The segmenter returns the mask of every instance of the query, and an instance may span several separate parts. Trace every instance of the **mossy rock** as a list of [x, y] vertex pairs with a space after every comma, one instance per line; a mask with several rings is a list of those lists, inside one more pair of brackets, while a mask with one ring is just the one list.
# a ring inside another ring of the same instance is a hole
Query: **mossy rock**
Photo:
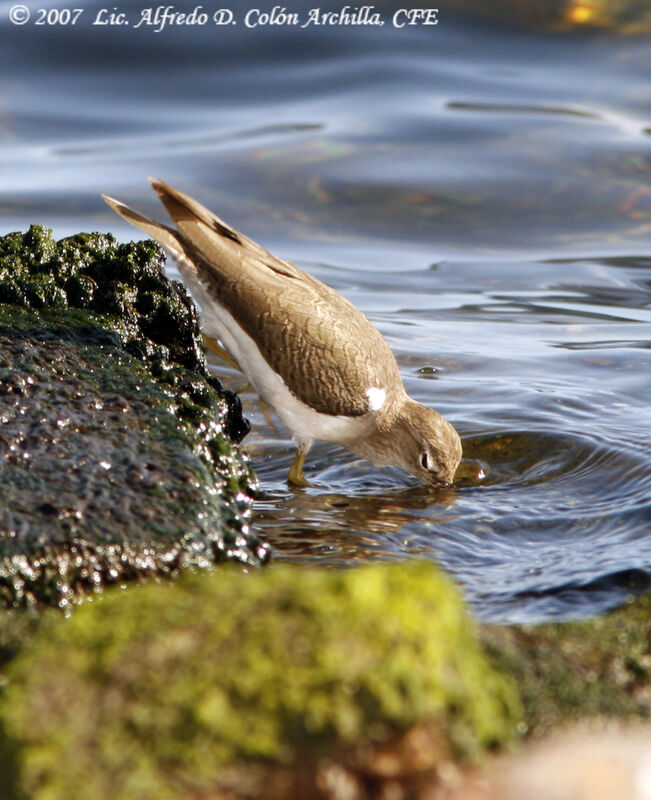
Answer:
[[512, 675], [518, 683], [525, 710], [523, 729], [533, 736], [540, 736], [559, 726], [590, 718], [651, 719], [651, 594], [645, 594], [633, 600], [623, 607], [607, 615], [584, 621], [524, 626], [484, 626], [480, 635], [496, 667]]
[[240, 441], [249, 430], [249, 424], [242, 418], [240, 400], [231, 392], [225, 391], [218, 380], [208, 372], [197, 310], [182, 282], [168, 280], [163, 271], [165, 255], [157, 243], [151, 240], [118, 244], [113, 235], [101, 233], [80, 233], [55, 242], [49, 229], [39, 225], [32, 225], [26, 233], [16, 232], [0, 237], [0, 324], [6, 311], [2, 306], [8, 304], [36, 310], [48, 317], [48, 312], [58, 312], [70, 321], [64, 327], [77, 327], [81, 337], [91, 341], [94, 333], [100, 336], [112, 331], [128, 353], [149, 362], [155, 377], [176, 389], [178, 402], [196, 416], [200, 416], [192, 406], [207, 406], [210, 393], [197, 378], [201, 378], [218, 396], [223, 429], [232, 440]]
[[152, 241], [120, 245], [104, 234], [81, 234], [55, 243], [48, 230], [34, 225], [26, 234], [14, 233], [0, 238], [0, 447], [0, 604], [17, 605], [39, 602], [65, 606], [108, 584], [149, 575], [168, 575], [188, 566], [206, 566], [230, 558], [259, 565], [269, 552], [250, 531], [251, 493], [257, 481], [236, 443], [248, 429], [238, 400], [207, 371], [196, 309], [181, 283], [169, 281], [162, 272], [163, 254]]
[[[353, 771], [362, 753], [396, 740], [419, 726], [447, 757], [472, 758], [512, 737], [522, 709], [510, 680], [491, 669], [478, 644], [475, 629], [454, 587], [429, 563], [332, 570], [278, 566], [248, 575], [232, 570], [183, 576], [175, 584], [138, 586], [127, 593], [112, 591], [42, 631], [31, 648], [12, 663], [0, 713], [19, 773], [13, 780], [30, 800], [68, 800], [82, 785], [85, 800], [208, 797], [319, 797], [313, 779], [324, 757]], [[272, 788], [279, 773], [285, 776], [280, 795]]]

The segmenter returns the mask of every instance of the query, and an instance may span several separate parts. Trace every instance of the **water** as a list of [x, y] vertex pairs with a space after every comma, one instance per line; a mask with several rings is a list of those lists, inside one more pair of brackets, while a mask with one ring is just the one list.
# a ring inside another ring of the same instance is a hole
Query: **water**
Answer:
[[[306, 473], [315, 486], [305, 491], [289, 491], [285, 479], [294, 451], [287, 435], [268, 426], [254, 396], [244, 392], [245, 408], [255, 427], [246, 443], [264, 487], [255, 522], [281, 559], [343, 565], [375, 559], [432, 558], [452, 572], [481, 618], [514, 621], [583, 616], [610, 608], [651, 583], [651, 190], [647, 184], [651, 162], [651, 51], [647, 37], [508, 26], [498, 13], [490, 22], [472, 14], [456, 17], [443, 6], [437, 27], [261, 27], [133, 29], [142, 7], [132, 0], [119, 6], [133, 21], [131, 28], [90, 25], [101, 4], [90, 2], [77, 26], [10, 26], [6, 0], [0, 3], [1, 36], [0, 153], [2, 232], [44, 222], [60, 237], [84, 229], [111, 230], [123, 239], [138, 236], [102, 205], [101, 191], [163, 218], [145, 178], [152, 173], [196, 196], [246, 233], [335, 287], [369, 315], [394, 347], [409, 393], [444, 413], [462, 433], [468, 469], [484, 476], [434, 496], [397, 471], [376, 469], [335, 447], [318, 443], [309, 455]], [[243, 383], [230, 369], [215, 365], [231, 387]]]

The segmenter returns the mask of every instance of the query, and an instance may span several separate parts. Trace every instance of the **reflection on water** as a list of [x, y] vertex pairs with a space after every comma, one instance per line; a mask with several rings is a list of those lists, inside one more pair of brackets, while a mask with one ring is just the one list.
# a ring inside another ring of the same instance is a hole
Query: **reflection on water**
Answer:
[[626, 447], [600, 442], [598, 437], [510, 431], [464, 438], [465, 465], [469, 475], [453, 489], [436, 492], [415, 485], [396, 470], [377, 471], [365, 463], [352, 461], [349, 454], [328, 446], [317, 446], [310, 473], [315, 486], [308, 490], [287, 490], [282, 479], [291, 459], [289, 443], [264, 441], [250, 450], [266, 488], [258, 504], [257, 521], [282, 560], [318, 559], [330, 564], [348, 564], [375, 558], [432, 557], [449, 568], [465, 585], [469, 598], [484, 618], [528, 620], [554, 614], [577, 615], [606, 608], [651, 585], [648, 572], [651, 481], [650, 446]]
[[[485, 619], [531, 620], [555, 615], [576, 616], [602, 610], [649, 586], [651, 549], [651, 411], [649, 400], [651, 365], [649, 262], [643, 259], [587, 259], [524, 264], [463, 265], [464, 287], [456, 264], [437, 264], [437, 269], [402, 273], [398, 281], [386, 275], [350, 273], [324, 265], [310, 267], [362, 306], [367, 297], [370, 314], [397, 351], [407, 388], [415, 398], [438, 407], [463, 433], [464, 457], [454, 489], [438, 494], [422, 488], [396, 470], [378, 470], [335, 447], [318, 444], [308, 458], [307, 473], [315, 486], [305, 491], [291, 492], [283, 482], [294, 451], [282, 433], [267, 429], [251, 395], [245, 395], [245, 406], [252, 412], [255, 431], [248, 446], [265, 488], [257, 519], [282, 560], [318, 559], [328, 563], [353, 563], [371, 558], [432, 557], [447, 567], [464, 586], [471, 602]], [[418, 297], [418, 288], [432, 284], [432, 294]], [[441, 304], [435, 286], [445, 286]]]
[[[651, 567], [651, 237], [649, 45], [645, 38], [603, 33], [644, 27], [649, 4], [595, 1], [589, 5], [600, 35], [591, 34], [571, 1], [466, 3], [460, 19], [444, 3], [437, 28], [244, 29], [132, 30], [14, 28], [0, 55], [5, 80], [0, 108], [0, 149], [2, 233], [42, 221], [62, 236], [83, 229], [111, 230], [126, 240], [134, 236], [98, 199], [102, 191], [160, 216], [145, 177], [156, 174], [201, 199], [240, 229], [335, 287], [371, 317], [396, 351], [409, 394], [446, 415], [462, 433], [466, 457], [455, 489], [441, 494], [425, 490], [396, 470], [379, 470], [332, 446], [316, 444], [305, 467], [313, 488], [292, 492], [284, 482], [294, 450], [284, 433], [269, 427], [250, 392], [243, 399], [255, 429], [245, 443], [262, 481], [256, 523], [283, 560], [346, 564], [372, 559], [433, 558], [449, 569], [483, 618], [518, 620], [582, 615], [605, 609], [647, 586]], [[228, 368], [214, 364], [231, 387], [242, 383]]]

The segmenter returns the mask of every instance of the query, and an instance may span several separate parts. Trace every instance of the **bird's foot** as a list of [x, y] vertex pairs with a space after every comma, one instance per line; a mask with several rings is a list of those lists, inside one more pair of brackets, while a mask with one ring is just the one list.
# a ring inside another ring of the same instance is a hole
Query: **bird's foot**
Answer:
[[302, 469], [295, 469], [293, 464], [289, 471], [288, 478], [288, 483], [292, 486], [299, 488], [307, 488], [312, 486], [305, 476]]
[[312, 486], [312, 485], [306, 478], [303, 471], [303, 466], [308, 448], [303, 448], [300, 445], [294, 460], [290, 468], [288, 476], [288, 483], [293, 486], [301, 488], [306, 488]]

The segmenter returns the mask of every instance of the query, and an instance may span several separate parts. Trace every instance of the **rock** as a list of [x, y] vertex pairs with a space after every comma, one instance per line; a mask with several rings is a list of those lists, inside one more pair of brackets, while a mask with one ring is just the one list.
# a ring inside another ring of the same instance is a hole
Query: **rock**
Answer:
[[172, 574], [187, 566], [206, 566], [228, 558], [259, 565], [269, 552], [250, 532], [248, 524], [255, 478], [235, 443], [248, 431], [238, 399], [207, 372], [195, 307], [181, 283], [168, 281], [162, 272], [163, 254], [152, 241], [119, 246], [111, 236], [84, 233], [55, 243], [48, 230], [34, 225], [27, 234], [14, 233], [0, 238], [0, 579], [0, 604], [19, 605], [42, 602], [64, 607], [107, 584], [143, 576]]
[[630, 600], [625, 606], [606, 615], [582, 621], [526, 626], [482, 625], [481, 638], [494, 666], [515, 678], [525, 710], [519, 727], [523, 743], [516, 753], [499, 756], [482, 770], [455, 772], [435, 800], [625, 800], [651, 800], [651, 593]]
[[83, 785], [85, 800], [140, 798], [255, 798], [259, 800], [338, 798], [426, 797], [420, 791], [437, 780], [454, 759], [472, 759], [514, 737], [521, 710], [512, 680], [492, 669], [479, 647], [475, 629], [455, 589], [432, 564], [418, 563], [335, 570], [276, 565], [250, 575], [232, 570], [183, 576], [172, 584], [148, 585], [126, 592], [112, 591], [74, 611], [70, 619], [44, 625], [30, 648], [11, 663], [0, 712], [6, 732], [0, 764], [6, 764], [5, 784], [33, 800], [69, 798]]
[[436, 800], [550, 800], [651, 800], [651, 729], [637, 725], [620, 725], [611, 721], [606, 725], [598, 726], [582, 724], [546, 735], [542, 740], [530, 741], [516, 754], [497, 757], [484, 769], [476, 773], [463, 775], [456, 781], [456, 785], [439, 794]]
[[507, 626], [487, 625], [482, 627], [481, 637], [496, 666], [516, 678], [524, 705], [523, 733], [538, 737], [552, 730], [580, 719], [611, 718], [637, 720], [651, 718], [651, 594], [647, 593], [631, 600], [627, 605], [607, 615], [583, 621], [525, 626]]
[[495, 797], [501, 800], [596, 800], [651, 800], [651, 732], [649, 728], [619, 728], [611, 725], [609, 729], [589, 730], [578, 728], [548, 737], [543, 741], [531, 745], [518, 757], [502, 764], [498, 774], [494, 774]]

